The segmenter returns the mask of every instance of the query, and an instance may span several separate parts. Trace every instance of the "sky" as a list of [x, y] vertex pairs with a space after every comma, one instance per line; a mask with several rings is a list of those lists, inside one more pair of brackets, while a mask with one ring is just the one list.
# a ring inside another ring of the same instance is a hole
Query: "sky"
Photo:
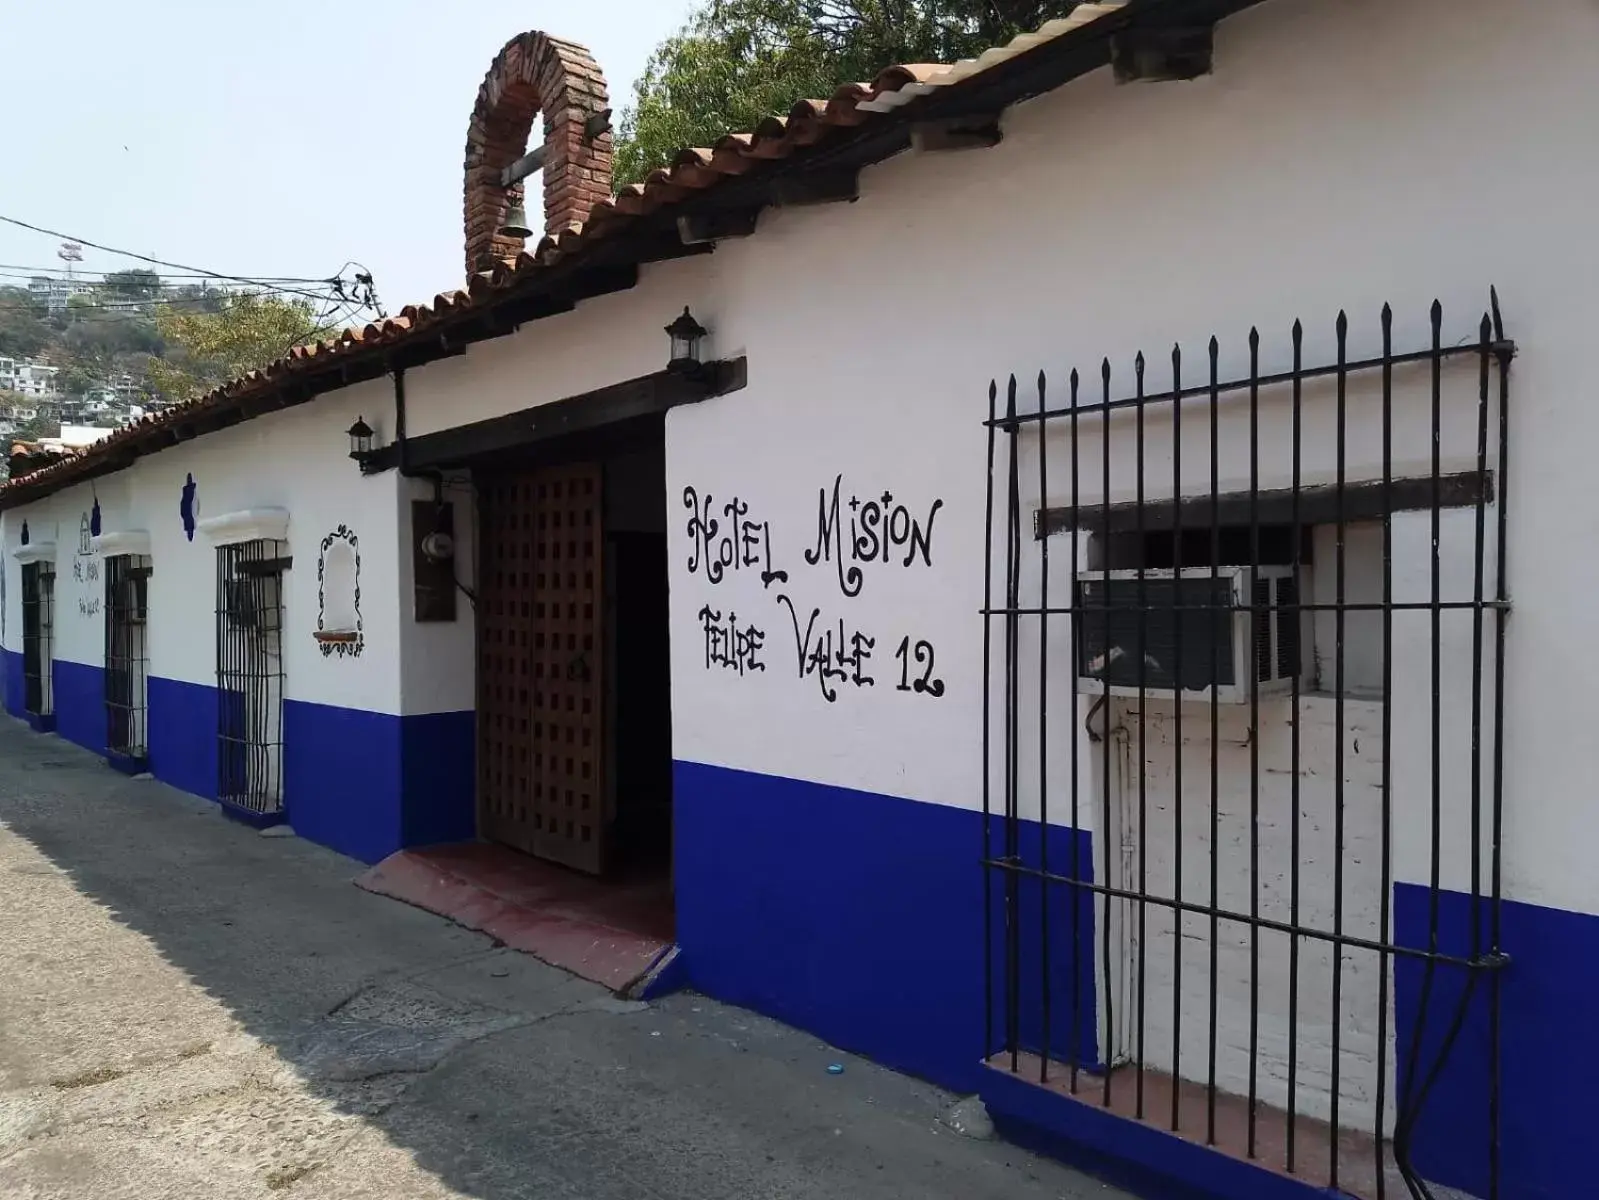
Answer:
[[[502, 45], [519, 33], [536, 28], [587, 45], [606, 74], [618, 119], [653, 48], [682, 26], [691, 0], [390, 0], [382, 4], [302, 0], [0, 0], [0, 214], [103, 244], [230, 275], [323, 278], [352, 260], [371, 268], [379, 295], [390, 313], [463, 283], [462, 164], [467, 125], [482, 77]], [[0, 268], [58, 266], [57, 240], [0, 223]], [[101, 272], [141, 265], [86, 248], [82, 270]]]

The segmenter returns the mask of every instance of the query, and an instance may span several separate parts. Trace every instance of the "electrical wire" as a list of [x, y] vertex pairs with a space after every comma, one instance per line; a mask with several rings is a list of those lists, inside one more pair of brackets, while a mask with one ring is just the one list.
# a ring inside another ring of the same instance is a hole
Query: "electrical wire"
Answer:
[[[221, 280], [249, 284], [255, 282], [251, 277], [211, 271], [186, 264], [160, 259], [95, 242], [88, 239], [35, 225], [0, 213], [0, 221], [11, 225], [38, 233], [127, 258]], [[322, 296], [300, 293], [314, 300], [321, 300]], [[282, 289], [289, 292], [294, 289]]]
[[[0, 275], [21, 278], [49, 278], [63, 282], [68, 279], [88, 281], [90, 276], [106, 276], [129, 273], [125, 271], [71, 270], [64, 267], [32, 266], [25, 264], [0, 263]], [[326, 277], [262, 276], [248, 277], [252, 282], [322, 284], [329, 282]], [[169, 271], [158, 274], [159, 286], [167, 286], [167, 280], [201, 280], [215, 278], [209, 274], [174, 272]]]
[[[203, 296], [162, 299], [140, 299], [130, 298], [117, 302], [94, 302], [71, 304], [60, 310], [70, 314], [89, 312], [136, 312], [149, 308], [176, 308], [187, 305], [207, 305], [225, 303], [228, 299], [241, 297], [259, 299], [278, 295], [283, 289], [264, 288], [257, 291], [219, 291]], [[0, 302], [0, 312], [39, 313], [40, 304], [28, 302]], [[331, 291], [314, 299], [325, 304], [330, 299], [339, 303], [339, 297]], [[309, 294], [296, 291], [289, 293], [298, 299]], [[356, 303], [345, 299], [344, 303]], [[47, 314], [40, 319], [47, 319]]]

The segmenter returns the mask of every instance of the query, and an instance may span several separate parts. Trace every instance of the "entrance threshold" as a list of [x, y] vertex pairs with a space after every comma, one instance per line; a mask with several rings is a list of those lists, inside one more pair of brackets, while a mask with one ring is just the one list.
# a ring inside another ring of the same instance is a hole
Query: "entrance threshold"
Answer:
[[674, 944], [675, 926], [666, 878], [611, 881], [590, 877], [492, 844], [465, 843], [396, 852], [356, 879], [359, 888], [422, 908], [619, 993], [627, 991], [663, 960]]

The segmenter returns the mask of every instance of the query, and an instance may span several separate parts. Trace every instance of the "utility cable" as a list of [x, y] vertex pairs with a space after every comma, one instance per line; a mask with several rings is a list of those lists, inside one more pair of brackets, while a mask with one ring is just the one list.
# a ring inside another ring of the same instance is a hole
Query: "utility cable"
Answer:
[[[254, 282], [251, 277], [215, 272], [185, 264], [160, 259], [95, 242], [88, 239], [35, 225], [0, 213], [0, 221], [9, 224], [38, 233], [128, 258], [216, 279], [248, 284]], [[320, 301], [322, 296], [301, 292], [311, 299]], [[282, 289], [289, 292], [294, 289]]]

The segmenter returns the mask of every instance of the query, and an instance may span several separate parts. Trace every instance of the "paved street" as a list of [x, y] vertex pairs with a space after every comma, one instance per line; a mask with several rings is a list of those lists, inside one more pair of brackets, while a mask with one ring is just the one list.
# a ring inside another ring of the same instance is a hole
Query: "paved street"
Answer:
[[776, 1024], [689, 994], [638, 1006], [431, 916], [353, 888], [357, 864], [294, 838], [267, 838], [219, 817], [214, 807], [150, 781], [122, 779], [88, 754], [0, 717], [0, 1196], [116, 1198], [284, 1196], [320, 1200], [469, 1197], [552, 1200], [932, 1197], [1115, 1200], [1111, 1189], [998, 1142], [961, 1137], [939, 1122], [955, 1097], [848, 1057]]

